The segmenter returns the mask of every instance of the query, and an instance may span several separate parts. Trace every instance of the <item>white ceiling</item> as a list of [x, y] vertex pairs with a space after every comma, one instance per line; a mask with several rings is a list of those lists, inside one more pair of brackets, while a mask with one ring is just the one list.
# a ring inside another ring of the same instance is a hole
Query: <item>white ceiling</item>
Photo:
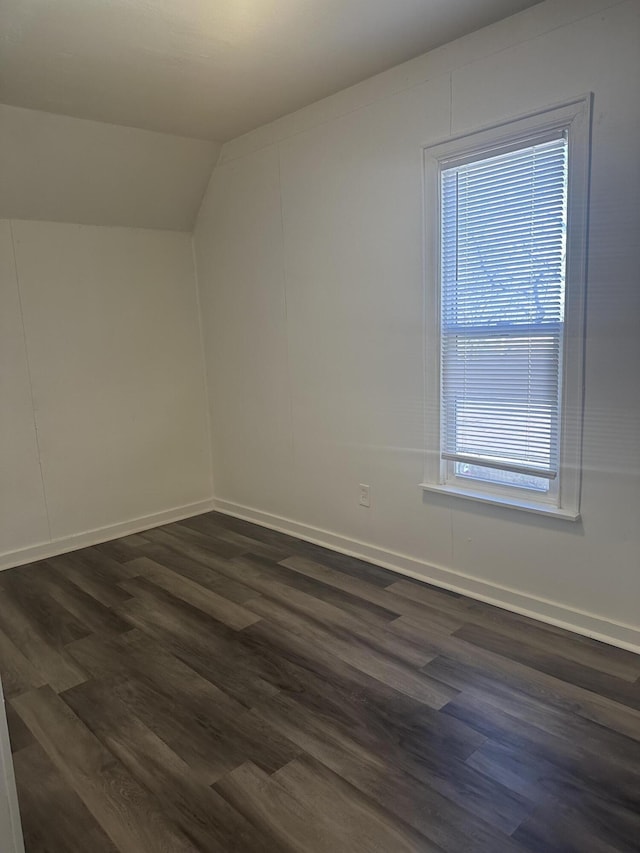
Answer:
[[224, 141], [476, 29], [536, 4], [539, 0], [0, 0], [0, 102], [83, 118], [213, 140]]

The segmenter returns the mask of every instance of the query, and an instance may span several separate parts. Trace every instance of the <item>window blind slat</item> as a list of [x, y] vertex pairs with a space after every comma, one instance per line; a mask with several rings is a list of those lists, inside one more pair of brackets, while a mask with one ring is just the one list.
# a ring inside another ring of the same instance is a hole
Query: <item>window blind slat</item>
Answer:
[[550, 479], [557, 475], [559, 447], [559, 407], [564, 311], [564, 271], [565, 261], [567, 142], [563, 137], [444, 169], [441, 174], [441, 387], [442, 457], [449, 461]]

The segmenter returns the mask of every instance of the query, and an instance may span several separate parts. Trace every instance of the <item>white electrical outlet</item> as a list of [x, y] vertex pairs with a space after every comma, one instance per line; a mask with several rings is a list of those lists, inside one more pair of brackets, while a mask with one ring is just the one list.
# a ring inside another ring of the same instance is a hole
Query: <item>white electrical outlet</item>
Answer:
[[365, 484], [359, 484], [359, 505], [365, 507], [370, 507], [370, 486]]

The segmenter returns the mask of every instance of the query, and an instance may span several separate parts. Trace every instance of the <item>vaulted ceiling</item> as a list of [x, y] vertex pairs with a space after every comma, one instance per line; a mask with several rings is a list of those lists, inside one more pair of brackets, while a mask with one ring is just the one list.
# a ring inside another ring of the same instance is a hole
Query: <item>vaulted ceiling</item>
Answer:
[[474, 30], [536, 4], [539, 0], [0, 0], [0, 103], [191, 137], [224, 141]]

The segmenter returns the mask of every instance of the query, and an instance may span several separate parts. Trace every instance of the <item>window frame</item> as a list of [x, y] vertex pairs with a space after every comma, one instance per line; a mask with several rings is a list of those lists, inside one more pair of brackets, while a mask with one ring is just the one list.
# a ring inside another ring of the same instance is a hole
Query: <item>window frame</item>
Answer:
[[[590, 145], [592, 94], [423, 147], [424, 251], [424, 296], [425, 462], [422, 489], [572, 520], [580, 519], [580, 505], [584, 379], [584, 343], [587, 261]], [[565, 312], [560, 377], [560, 425], [559, 472], [548, 493], [538, 493], [534, 490], [473, 480], [455, 475], [455, 463], [441, 458], [441, 300], [440, 240], [441, 236], [441, 171], [465, 159], [477, 160], [507, 149], [532, 144], [544, 134], [566, 131], [568, 143], [567, 217], [565, 289]]]

